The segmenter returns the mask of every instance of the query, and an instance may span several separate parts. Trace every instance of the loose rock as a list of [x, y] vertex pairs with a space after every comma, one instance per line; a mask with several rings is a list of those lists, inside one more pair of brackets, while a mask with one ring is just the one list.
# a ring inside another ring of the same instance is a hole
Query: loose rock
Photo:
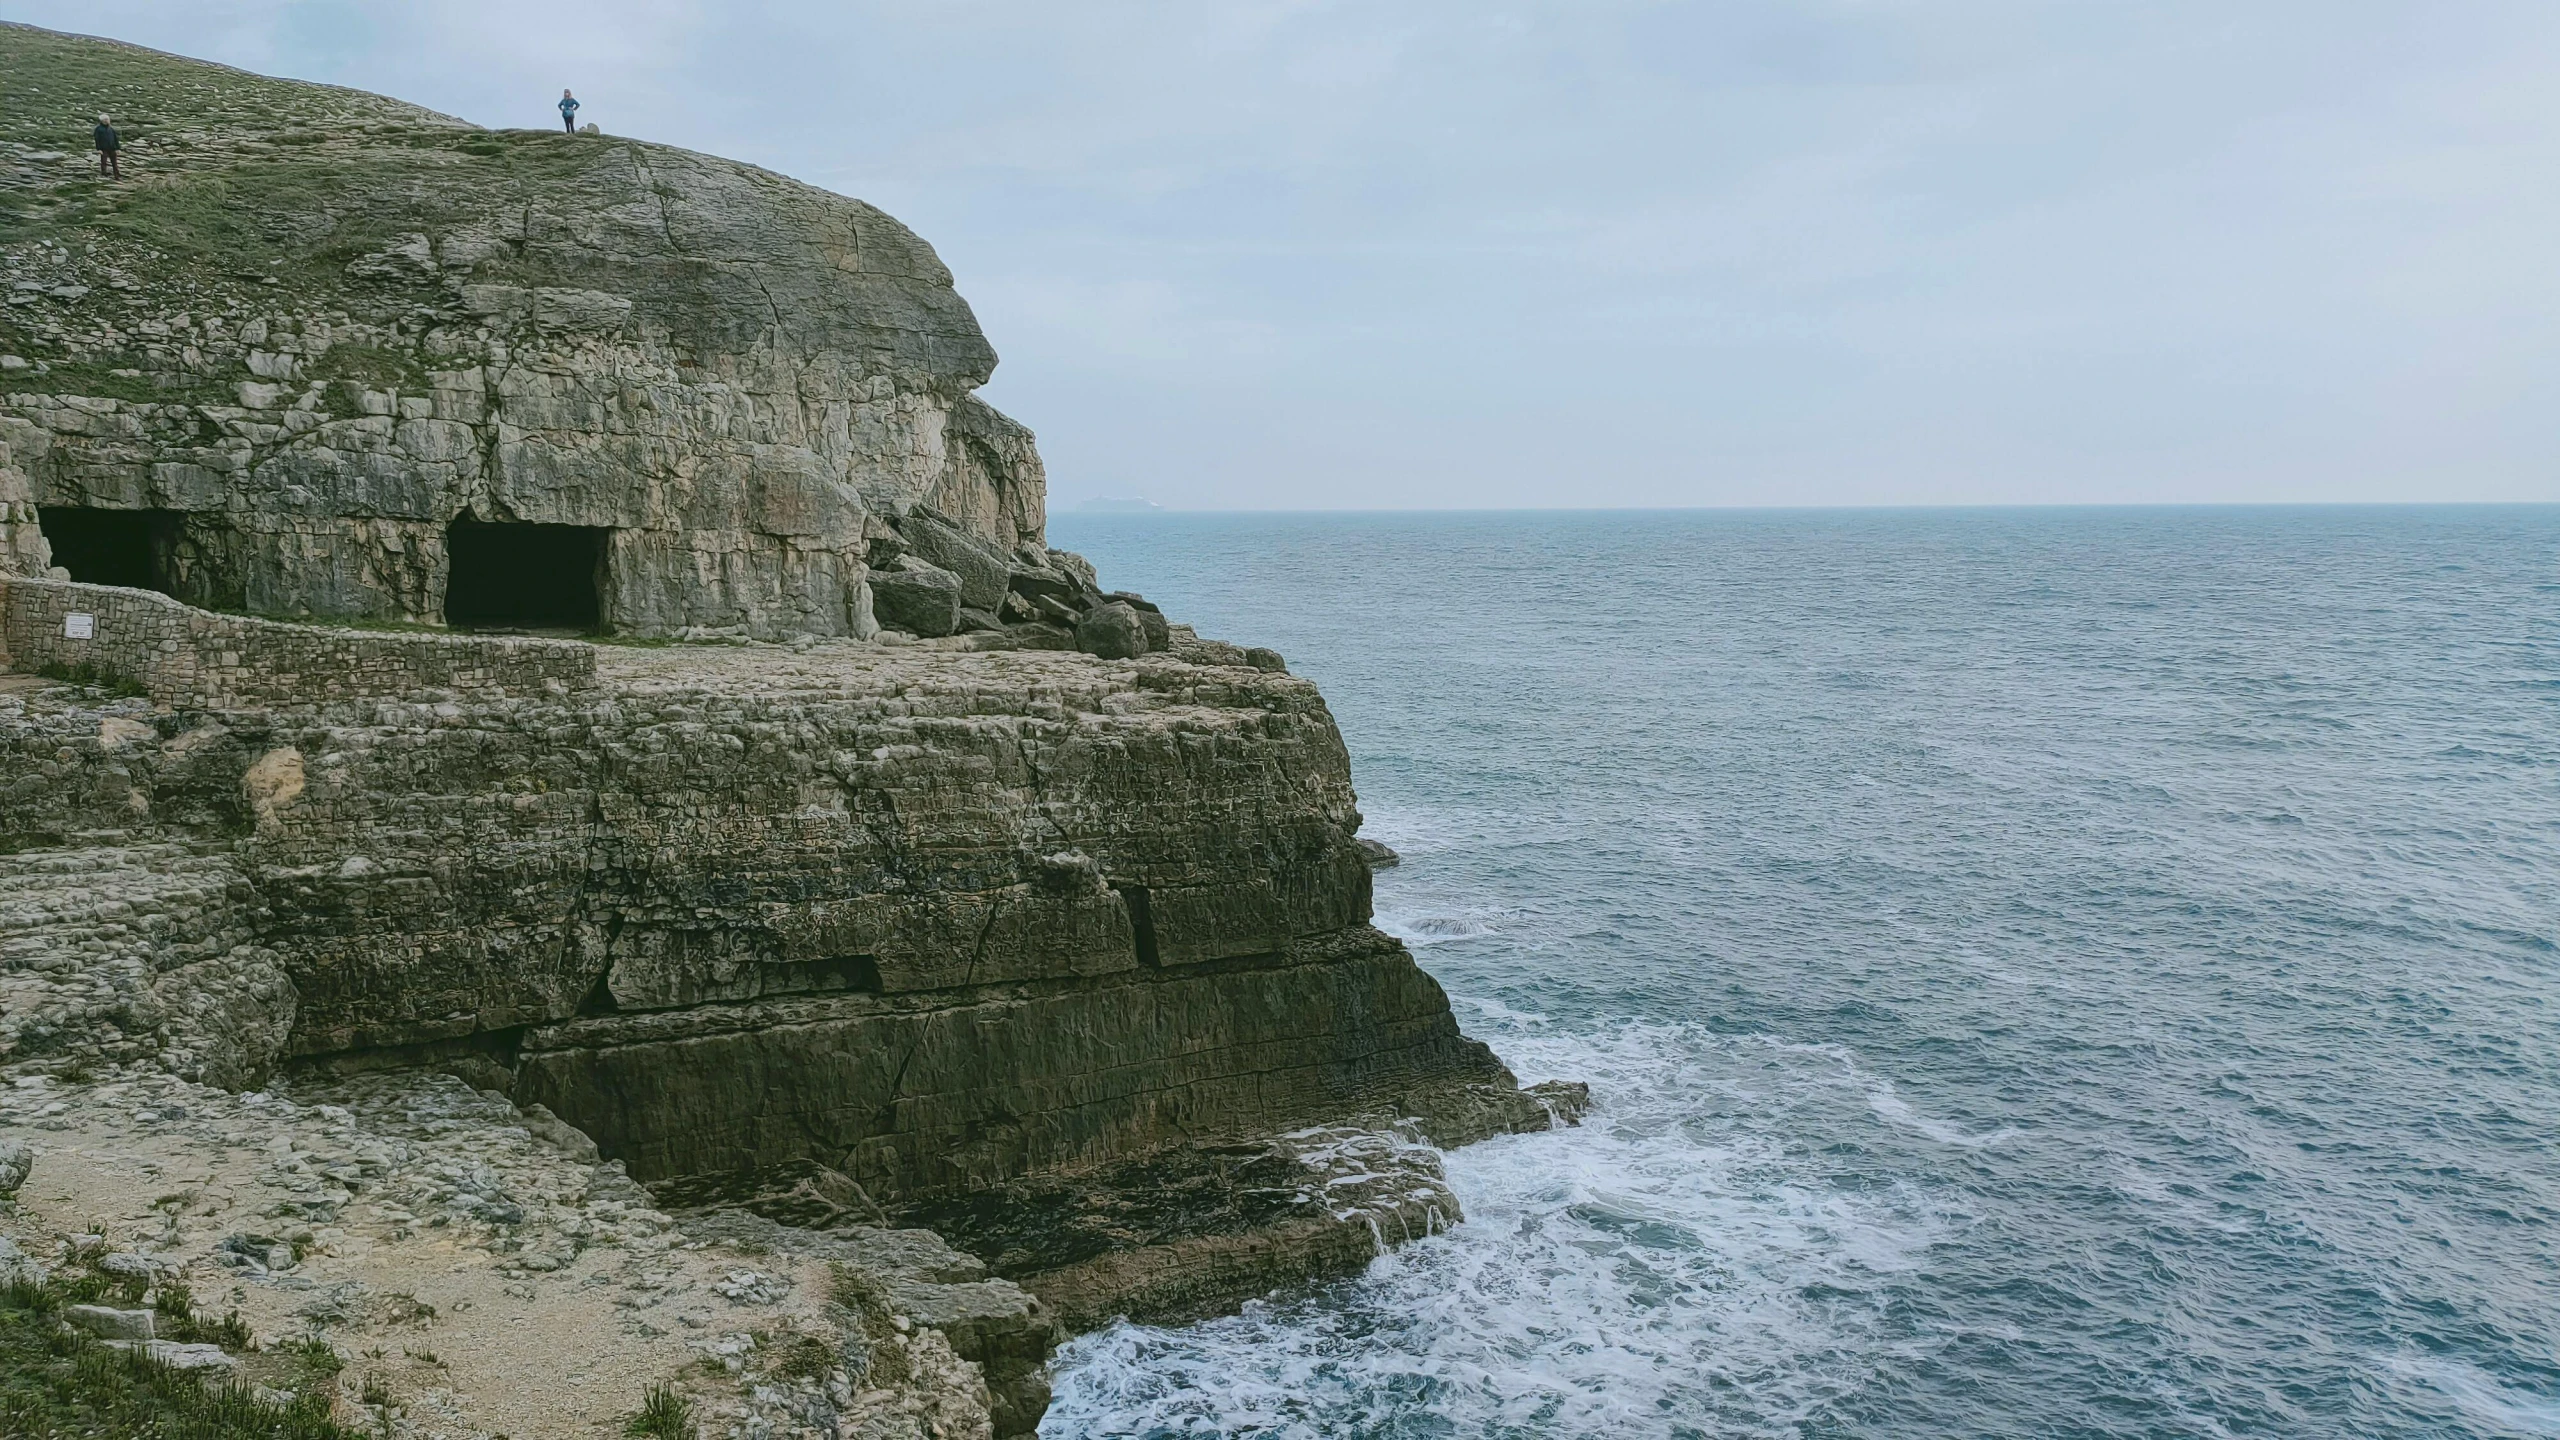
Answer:
[[1149, 653], [1148, 635], [1137, 611], [1123, 602], [1110, 602], [1088, 611], [1077, 622], [1075, 632], [1078, 649], [1105, 659], [1127, 659]]

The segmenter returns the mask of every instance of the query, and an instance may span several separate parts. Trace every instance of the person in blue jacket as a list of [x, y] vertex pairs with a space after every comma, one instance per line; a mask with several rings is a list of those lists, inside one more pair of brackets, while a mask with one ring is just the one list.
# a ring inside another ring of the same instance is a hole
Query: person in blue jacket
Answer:
[[558, 104], [565, 132], [575, 134], [576, 126], [575, 114], [580, 104], [568, 88], [564, 88], [562, 96]]

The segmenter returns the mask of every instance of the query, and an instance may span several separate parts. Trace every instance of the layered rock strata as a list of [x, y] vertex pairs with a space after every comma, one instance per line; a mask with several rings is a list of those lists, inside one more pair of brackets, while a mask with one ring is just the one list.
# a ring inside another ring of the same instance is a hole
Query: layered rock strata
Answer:
[[[736, 1200], [807, 1227], [934, 1224], [1075, 1323], [1203, 1314], [1281, 1284], [1354, 1270], [1381, 1246], [1454, 1219], [1457, 1206], [1425, 1162], [1370, 1169], [1371, 1189], [1345, 1189], [1310, 1127], [1393, 1127], [1445, 1144], [1545, 1124], [1579, 1097], [1523, 1093], [1491, 1053], [1459, 1034], [1438, 986], [1368, 921], [1368, 867], [1340, 734], [1309, 683], [1168, 626], [1169, 652], [1129, 658], [939, 643], [587, 649], [593, 675], [572, 685], [537, 666], [522, 693], [437, 691], [257, 709], [187, 709], [25, 678], [0, 688], [0, 866], [0, 1066], [68, 1076], [150, 1069], [236, 1086], [291, 1072], [323, 1087], [381, 1072], [443, 1071], [563, 1119], [677, 1204]], [[7, 582], [10, 596], [109, 608], [86, 587]], [[1037, 1383], [1019, 1354], [974, 1362], [1004, 1389]], [[476, 643], [421, 637], [368, 643], [437, 647]]]
[[[0, 62], [22, 98], [0, 107], [0, 447], [0, 547], [26, 568], [68, 556], [35, 554], [25, 510], [113, 512], [148, 550], [149, 582], [195, 603], [287, 616], [446, 621], [458, 524], [555, 527], [595, 565], [592, 623], [619, 633], [863, 634], [870, 547], [920, 502], [1004, 552], [1041, 540], [1045, 485], [1031, 434], [974, 397], [996, 357], [930, 246], [876, 208], [731, 161], [620, 138], [486, 130], [383, 97], [256, 76], [113, 43], [0, 24]], [[34, 94], [77, 94], [121, 125], [127, 183], [95, 186], [84, 126]]]
[[[614, 138], [486, 131], [376, 97], [274, 81], [107, 43], [0, 25], [11, 81], [118, 114], [129, 182], [96, 185], [23, 106], [0, 117], [0, 999], [0, 1134], [104, 1207], [138, 1176], [193, 1171], [165, 1225], [100, 1213], [146, 1267], [233, 1269], [259, 1322], [377, 1338], [387, 1320], [355, 1303], [429, 1229], [534, 1294], [602, 1246], [790, 1258], [728, 1275], [638, 1258], [577, 1282], [675, 1294], [688, 1284], [774, 1312], [713, 1365], [752, 1378], [734, 1433], [1022, 1433], [1037, 1422], [1058, 1325], [1205, 1315], [1276, 1286], [1342, 1274], [1457, 1217], [1431, 1148], [1574, 1118], [1578, 1087], [1521, 1089], [1370, 911], [1370, 869], [1343, 741], [1320, 695], [1272, 652], [1203, 639], [1044, 540], [1042, 471], [1029, 434], [974, 398], [995, 358], [928, 247], [877, 210], [738, 164]], [[258, 1287], [293, 1292], [302, 1234], [351, 1265], [343, 1305], [277, 1312]], [[362, 1420], [404, 1434], [503, 1429], [426, 1403]], [[642, 646], [427, 632], [447, 625], [736, 642]], [[671, 1359], [655, 1321], [631, 1317], [632, 1366]], [[835, 1273], [849, 1288], [816, 1308], [779, 1303]], [[741, 1358], [779, 1336], [796, 1369]], [[365, 630], [275, 617], [404, 621]], [[862, 1389], [874, 1360], [908, 1378]]]

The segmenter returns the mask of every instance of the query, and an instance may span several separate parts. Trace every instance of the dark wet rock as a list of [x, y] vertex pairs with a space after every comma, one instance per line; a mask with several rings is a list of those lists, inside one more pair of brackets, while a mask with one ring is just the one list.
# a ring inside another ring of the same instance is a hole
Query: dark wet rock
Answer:
[[1354, 840], [1363, 857], [1372, 869], [1392, 868], [1400, 864], [1400, 857], [1397, 852], [1382, 842], [1364, 837], [1359, 837]]

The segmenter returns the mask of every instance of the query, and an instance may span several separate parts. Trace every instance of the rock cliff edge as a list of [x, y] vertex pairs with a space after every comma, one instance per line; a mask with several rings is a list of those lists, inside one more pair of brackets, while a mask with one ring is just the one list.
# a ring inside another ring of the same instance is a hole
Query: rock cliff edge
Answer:
[[[1023, 1434], [1039, 1421], [1049, 1349], [1071, 1328], [1209, 1314], [1276, 1287], [1339, 1275], [1458, 1218], [1434, 1148], [1577, 1118], [1579, 1086], [1520, 1087], [1397, 941], [1376, 929], [1348, 753], [1321, 695], [1273, 654], [1205, 639], [1047, 542], [1033, 437], [974, 397], [995, 358], [931, 249], [880, 211], [740, 164], [613, 137], [487, 131], [374, 96], [267, 79], [105, 42], [0, 25], [12, 88], [0, 124], [0, 884], [0, 1173], [0, 1267], [69, 1267], [106, 1284], [227, 1296], [259, 1343], [199, 1357], [277, 1392], [318, 1387], [344, 1421], [415, 1435], [613, 1433], [653, 1382], [694, 1395], [712, 1434]], [[102, 107], [124, 126], [126, 181], [101, 185], [66, 142]]]

